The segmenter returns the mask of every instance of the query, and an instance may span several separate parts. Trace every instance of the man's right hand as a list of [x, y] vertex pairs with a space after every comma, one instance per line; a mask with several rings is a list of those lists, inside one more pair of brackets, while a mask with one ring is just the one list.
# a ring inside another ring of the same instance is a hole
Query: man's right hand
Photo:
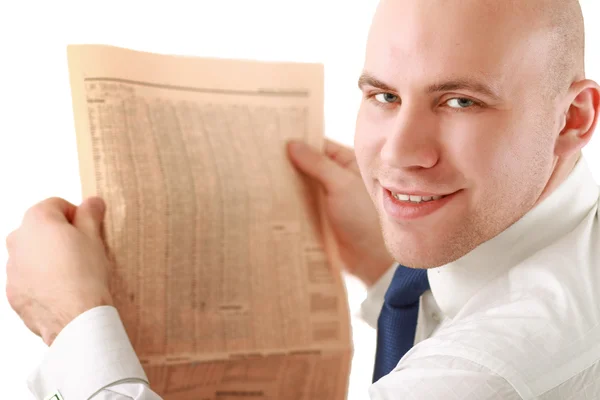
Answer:
[[7, 246], [9, 257], [7, 265], [7, 283], [6, 292], [9, 303], [32, 332], [41, 336], [47, 345], [51, 345], [55, 338], [69, 322], [84, 312], [97, 306], [112, 305], [112, 299], [109, 289], [109, 267], [110, 263], [102, 236], [101, 228], [106, 206], [101, 198], [93, 197], [86, 200], [78, 207], [60, 198], [50, 198], [30, 208], [25, 215], [21, 226], [7, 237]]
[[374, 284], [392, 265], [394, 261], [385, 246], [375, 207], [365, 188], [358, 168], [353, 150], [327, 140], [325, 154], [301, 142], [293, 141], [288, 146], [289, 157], [297, 169], [321, 184], [326, 193], [326, 212], [330, 222], [338, 245], [341, 258], [348, 272], [359, 278], [368, 286]]

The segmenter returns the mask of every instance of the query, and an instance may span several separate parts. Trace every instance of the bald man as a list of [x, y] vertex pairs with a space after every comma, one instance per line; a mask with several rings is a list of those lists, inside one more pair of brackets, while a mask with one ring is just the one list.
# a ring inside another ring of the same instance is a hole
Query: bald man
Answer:
[[[355, 158], [350, 151], [330, 144], [325, 156], [296, 142], [289, 147], [291, 160], [299, 169], [322, 184], [328, 198], [328, 211], [347, 268], [371, 286], [363, 308], [365, 319], [378, 326], [378, 345], [370, 399], [591, 399], [600, 397], [600, 251], [599, 190], [580, 152], [592, 136], [600, 111], [600, 86], [584, 77], [584, 25], [578, 2], [570, 0], [382, 0], [373, 21], [363, 73], [358, 82], [364, 98], [356, 121]], [[107, 283], [107, 259], [99, 230], [105, 203], [94, 197], [76, 207], [60, 199], [49, 199], [28, 210], [21, 227], [8, 237], [9, 256], [7, 293], [10, 303], [31, 330], [53, 346], [29, 384], [37, 398], [92, 399], [159, 399], [151, 390], [114, 309]]]

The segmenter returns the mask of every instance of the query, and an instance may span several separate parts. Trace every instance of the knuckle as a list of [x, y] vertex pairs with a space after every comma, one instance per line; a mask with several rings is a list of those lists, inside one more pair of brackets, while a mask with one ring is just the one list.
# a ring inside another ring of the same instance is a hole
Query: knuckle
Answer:
[[24, 222], [30, 220], [36, 220], [40, 218], [43, 218], [47, 212], [46, 208], [44, 207], [42, 203], [38, 203], [27, 210], [24, 217]]
[[25, 219], [35, 219], [33, 220], [43, 219], [50, 215], [54, 208], [63, 200], [57, 197], [52, 197], [44, 200], [36, 204], [29, 208], [25, 214]]
[[63, 198], [57, 197], [50, 197], [45, 200], [44, 200], [38, 204], [46, 209], [46, 210], [55, 208], [59, 208], [64, 204], [67, 202]]

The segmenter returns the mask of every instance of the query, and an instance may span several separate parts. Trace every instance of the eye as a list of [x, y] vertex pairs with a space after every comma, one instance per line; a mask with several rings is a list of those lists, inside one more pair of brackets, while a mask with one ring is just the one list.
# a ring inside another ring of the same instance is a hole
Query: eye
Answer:
[[478, 104], [476, 102], [470, 99], [466, 98], [451, 98], [453, 99], [449, 99], [446, 103], [449, 107], [456, 109], [462, 109], [471, 107]]
[[399, 97], [391, 93], [380, 93], [374, 96], [374, 97], [377, 102], [384, 104], [386, 104], [398, 102], [399, 98]]

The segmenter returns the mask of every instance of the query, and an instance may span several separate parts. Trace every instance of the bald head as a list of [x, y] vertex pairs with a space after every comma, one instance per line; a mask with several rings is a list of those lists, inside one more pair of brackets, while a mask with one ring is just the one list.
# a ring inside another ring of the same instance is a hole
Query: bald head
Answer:
[[[534, 46], [526, 50], [535, 62], [539, 63], [542, 74], [536, 77], [541, 86], [544, 95], [561, 93], [567, 90], [571, 83], [585, 78], [584, 63], [585, 34], [582, 11], [578, 0], [401, 0], [381, 0], [372, 28], [371, 36], [380, 36], [372, 32], [378, 30], [378, 25], [386, 25], [384, 21], [396, 20], [398, 24], [406, 24], [408, 20], [412, 20], [417, 31], [425, 33], [425, 37], [416, 38], [426, 44], [427, 40], [435, 40], [436, 35], [454, 35], [458, 31], [451, 25], [460, 23], [465, 30], [469, 30], [471, 37], [469, 42], [463, 40], [469, 35], [456, 35], [455, 45], [457, 50], [475, 43], [478, 39], [488, 41], [489, 47], [484, 50], [491, 51], [499, 49], [503, 41], [508, 45], [514, 44], [506, 39], [510, 37], [526, 42], [534, 42]], [[444, 33], [444, 26], [452, 27]]]
[[566, 91], [572, 82], [581, 80], [585, 78], [585, 39], [584, 22], [579, 0], [529, 0], [525, 3], [531, 3], [530, 18], [539, 19], [541, 24], [540, 28], [549, 31], [549, 42], [550, 56], [548, 62], [546, 80], [551, 94], [555, 95]]

